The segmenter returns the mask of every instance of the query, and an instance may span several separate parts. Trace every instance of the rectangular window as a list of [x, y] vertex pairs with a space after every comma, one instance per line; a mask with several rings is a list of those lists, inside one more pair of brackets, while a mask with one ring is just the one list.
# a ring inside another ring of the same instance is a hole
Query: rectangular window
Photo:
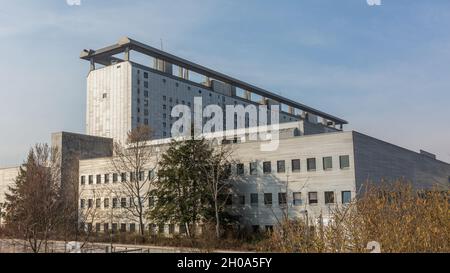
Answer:
[[132, 183], [135, 179], [135, 173], [134, 172], [130, 172], [130, 180]]
[[135, 223], [131, 223], [129, 227], [131, 233], [132, 231], [132, 233], [136, 232], [136, 227]]
[[285, 173], [285, 162], [284, 160], [280, 160], [278, 161], [277, 162], [277, 172], [280, 173]]
[[165, 229], [165, 225], [163, 224], [159, 224], [159, 229], [158, 227], [159, 233], [164, 233]]
[[150, 196], [148, 199], [150, 209], [151, 208], [155, 206], [155, 197], [153, 196]]
[[316, 192], [309, 192], [308, 194], [308, 198], [309, 204], [317, 204], [318, 202], [318, 193]]
[[251, 202], [251, 206], [256, 207], [257, 207], [259, 202], [258, 201], [258, 194], [256, 193], [252, 193], [250, 196]]
[[236, 169], [237, 175], [244, 175], [244, 164], [240, 163], [236, 165]]
[[120, 232], [126, 232], [126, 224], [124, 223], [122, 223], [120, 228]]
[[144, 92], [144, 97], [148, 98], [149, 97], [149, 93], [146, 89]]
[[121, 173], [121, 182], [126, 182], [127, 181], [126, 178], [126, 173]]
[[155, 174], [154, 170], [150, 170], [148, 173], [148, 180], [153, 180], [155, 178]]
[[268, 174], [271, 173], [271, 162], [269, 161], [265, 161], [267, 162], [263, 162], [263, 170], [264, 174]]
[[302, 205], [301, 192], [294, 192], [293, 195], [293, 202], [294, 206], [297, 206]]
[[148, 81], [144, 81], [144, 88], [148, 88], [149, 84], [148, 86]]
[[104, 232], [109, 232], [109, 224], [108, 223], [104, 223], [103, 228]]
[[85, 199], [81, 199], [80, 202], [80, 208], [83, 209], [85, 208]]
[[101, 224], [100, 223], [96, 223], [96, 231], [98, 234], [101, 230]]
[[104, 182], [105, 184], [109, 183], [109, 174], [105, 174], [104, 177]]
[[117, 183], [118, 181], [118, 175], [119, 174], [115, 173], [113, 175], [113, 183]]
[[351, 202], [351, 192], [349, 191], [342, 191], [342, 202], [343, 204], [347, 204]]
[[116, 233], [117, 232], [118, 224], [116, 223], [112, 223], [112, 233]]
[[238, 199], [239, 197], [239, 205], [245, 205], [245, 195], [239, 195]]
[[324, 193], [325, 195], [325, 204], [334, 204], [335, 202], [335, 196], [333, 191], [328, 191]]
[[169, 234], [174, 234], [175, 230], [175, 225], [173, 224], [169, 224]]
[[93, 175], [89, 175], [88, 178], [88, 182], [89, 184], [93, 184]]
[[316, 159], [314, 158], [308, 158], [307, 161], [307, 170], [310, 171], [315, 171], [316, 169]]
[[250, 175], [256, 175], [257, 173], [257, 162], [250, 162], [249, 167], [250, 165]]
[[292, 162], [292, 172], [300, 172], [300, 159], [293, 159]]
[[93, 206], [93, 199], [88, 199], [88, 208], [92, 208]]
[[225, 203], [226, 206], [232, 206], [233, 202], [233, 198], [231, 194], [226, 195], [224, 197], [226, 198]]
[[107, 98], [107, 93], [103, 93], [102, 96], [103, 99]]
[[285, 206], [287, 203], [287, 194], [285, 192], [282, 192], [278, 193], [278, 201], [280, 206]]
[[104, 201], [104, 208], [109, 208], [109, 198], [105, 198]]
[[113, 204], [112, 202], [113, 208], [117, 208], [118, 206], [118, 199], [117, 198], [113, 198]]
[[267, 206], [272, 206], [272, 193], [264, 193], [264, 204]]
[[148, 79], [148, 72], [144, 72], [144, 78], [147, 79]]
[[341, 156], [339, 157], [340, 165], [340, 169], [346, 169], [350, 167], [350, 165], [349, 156], [347, 155], [343, 155], [345, 156]]
[[85, 185], [85, 176], [81, 176], [80, 184], [83, 185]]
[[102, 199], [98, 198], [96, 200], [96, 208], [100, 208], [101, 206], [101, 200]]
[[139, 174], [139, 181], [144, 181], [145, 174], [144, 171], [140, 171]]
[[332, 168], [332, 157], [323, 157], [323, 169], [326, 170], [331, 170]]
[[126, 198], [121, 198], [121, 207], [124, 208], [126, 207], [127, 203]]

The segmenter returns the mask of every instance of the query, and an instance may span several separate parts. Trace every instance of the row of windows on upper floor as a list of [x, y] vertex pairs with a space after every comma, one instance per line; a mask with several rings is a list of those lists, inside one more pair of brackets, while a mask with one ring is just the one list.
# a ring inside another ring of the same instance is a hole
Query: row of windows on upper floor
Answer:
[[[112, 174], [112, 182], [114, 183], [119, 182], [119, 174], [121, 182], [126, 182], [128, 178], [132, 181], [134, 181], [137, 175], [139, 181], [150, 180], [155, 178], [155, 171], [140, 171], [136, 176], [135, 172], [126, 173], [126, 172]], [[333, 169], [333, 156], [322, 157], [322, 168], [326, 171]], [[348, 155], [341, 155], [339, 158], [339, 165], [340, 169], [346, 169], [350, 168], [350, 160]], [[301, 172], [301, 159], [291, 159], [290, 166], [291, 172]], [[316, 171], [317, 167], [316, 158], [306, 158], [306, 167], [307, 171]], [[247, 174], [252, 175], [258, 175], [258, 161], [249, 162]], [[287, 170], [286, 165], [286, 160], [278, 160], [276, 163], [276, 173], [286, 173]], [[262, 161], [262, 170], [263, 174], [269, 174], [273, 172], [271, 161]], [[103, 183], [110, 183], [110, 174], [96, 174], [96, 184], [101, 184], [103, 175]], [[245, 163], [237, 163], [235, 166], [235, 175], [245, 175]], [[80, 185], [86, 185], [86, 176], [82, 175], [80, 179]], [[94, 175], [88, 175], [88, 184], [94, 184]], [[231, 164], [229, 168], [231, 170]]]
[[[277, 194], [279, 207], [284, 207], [288, 205], [296, 206], [307, 205], [316, 205], [321, 204], [330, 205], [338, 203], [335, 191], [327, 191], [323, 192], [323, 200], [319, 200], [319, 192], [315, 191], [307, 192], [307, 198], [305, 201], [301, 192], [292, 192], [292, 198], [288, 200], [287, 193], [285, 192], [280, 192]], [[223, 195], [219, 198], [224, 201], [226, 206], [241, 206], [249, 205], [252, 207], [258, 207], [260, 204], [260, 194], [256, 193], [251, 193], [248, 195], [238, 195], [234, 197], [231, 195]], [[134, 198], [125, 198], [127, 197], [118, 198], [114, 197], [112, 200], [111, 208], [121, 208], [134, 207], [136, 203]], [[102, 208], [102, 199], [99, 198], [94, 199], [80, 199], [80, 209], [91, 208]], [[352, 198], [351, 191], [341, 191], [341, 197], [340, 204], [346, 204], [350, 203]], [[263, 193], [263, 199], [265, 207], [273, 207], [273, 193]], [[155, 207], [156, 198], [150, 197], [148, 200], [148, 204], [143, 204], [151, 208]], [[103, 198], [103, 208], [106, 209], [110, 208], [110, 198]], [[248, 202], [246, 197], [250, 197]]]

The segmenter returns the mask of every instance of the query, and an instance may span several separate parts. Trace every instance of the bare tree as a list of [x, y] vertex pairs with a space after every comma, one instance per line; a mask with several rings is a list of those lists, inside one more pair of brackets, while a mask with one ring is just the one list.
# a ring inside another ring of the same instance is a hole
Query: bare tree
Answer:
[[207, 192], [210, 196], [214, 210], [215, 226], [216, 237], [220, 239], [221, 233], [221, 217], [220, 213], [223, 209], [226, 203], [228, 198], [230, 198], [230, 184], [228, 183], [231, 178], [231, 157], [233, 153], [232, 147], [229, 145], [218, 145], [212, 148], [212, 153], [201, 166], [201, 167], [206, 178], [206, 184]]
[[151, 187], [156, 178], [155, 172], [158, 162], [158, 147], [152, 145], [148, 145], [147, 141], [151, 138], [152, 130], [147, 126], [139, 126], [128, 133], [126, 145], [119, 143], [114, 143], [114, 155], [111, 161], [114, 173], [120, 174], [120, 182], [116, 184], [112, 184], [110, 188], [113, 195], [117, 198], [122, 198], [127, 197], [129, 201], [127, 206], [121, 206], [125, 213], [124, 217], [127, 217], [132, 220], [139, 222], [139, 229], [140, 235], [144, 236], [144, 221], [146, 213], [145, 205], [148, 204], [151, 197]]

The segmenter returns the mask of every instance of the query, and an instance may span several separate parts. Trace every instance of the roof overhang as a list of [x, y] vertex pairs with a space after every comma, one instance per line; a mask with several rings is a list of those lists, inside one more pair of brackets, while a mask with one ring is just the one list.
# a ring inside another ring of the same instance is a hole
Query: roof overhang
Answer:
[[321, 117], [334, 122], [336, 125], [348, 124], [347, 121], [308, 106], [286, 98], [248, 83], [242, 81], [200, 65], [150, 46], [144, 44], [126, 37], [119, 40], [116, 44], [96, 50], [83, 50], [79, 58], [104, 65], [110, 65], [111, 63], [125, 61], [121, 59], [113, 57], [115, 55], [133, 50], [149, 56], [153, 57], [198, 73], [207, 77], [212, 78], [227, 83], [231, 85], [261, 96], [304, 111]]

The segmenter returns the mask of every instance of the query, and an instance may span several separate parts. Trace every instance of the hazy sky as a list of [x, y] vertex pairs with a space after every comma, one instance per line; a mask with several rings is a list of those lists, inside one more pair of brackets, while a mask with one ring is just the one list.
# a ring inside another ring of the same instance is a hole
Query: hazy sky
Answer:
[[83, 48], [99, 48], [116, 42], [123, 35], [159, 47], [161, 38], [167, 51], [340, 117], [351, 122], [345, 129], [358, 131], [413, 150], [424, 149], [437, 154], [440, 159], [450, 162], [450, 0], [382, 0], [382, 6], [368, 6], [365, 0], [295, 0], [290, 1], [238, 0], [183, 0], [177, 1], [81, 0], [81, 6], [68, 6], [65, 0], [32, 1], [18, 0], [0, 0], [0, 123], [1, 127], [0, 166], [14, 165], [22, 162], [30, 146], [37, 142], [49, 142], [51, 132], [63, 131], [84, 132], [86, 77], [89, 65], [78, 57]]

